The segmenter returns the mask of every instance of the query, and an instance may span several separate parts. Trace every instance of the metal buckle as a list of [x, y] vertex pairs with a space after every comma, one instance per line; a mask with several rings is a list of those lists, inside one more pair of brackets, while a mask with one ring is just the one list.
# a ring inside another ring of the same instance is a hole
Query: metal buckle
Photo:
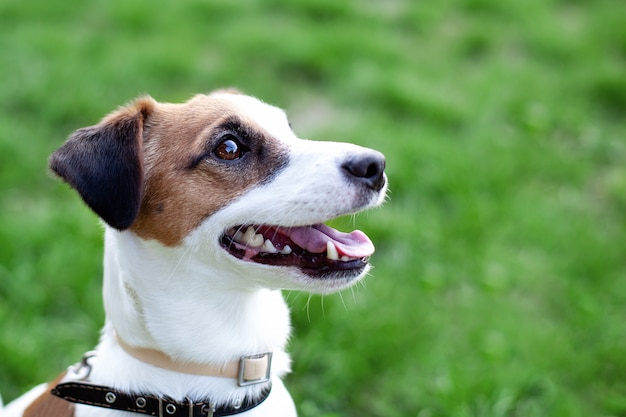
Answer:
[[89, 351], [84, 354], [80, 362], [76, 364], [69, 367], [68, 371], [76, 375], [76, 379], [79, 381], [86, 381], [91, 373], [92, 367], [88, 360], [97, 355], [96, 354], [95, 351]]
[[[242, 387], [257, 384], [264, 383], [270, 381], [271, 377], [270, 376], [273, 352], [266, 352], [266, 353], [250, 355], [242, 356], [239, 363], [239, 372], [238, 376], [237, 381], [238, 386]], [[257, 379], [249, 380], [244, 379], [246, 363], [246, 360], [255, 359], [260, 359], [265, 357], [267, 358], [267, 365], [265, 375], [262, 377]]]
[[202, 414], [206, 414], [207, 417], [213, 417], [216, 410], [216, 406], [211, 403], [207, 404], [209, 405], [206, 404], [201, 407], [201, 412]]

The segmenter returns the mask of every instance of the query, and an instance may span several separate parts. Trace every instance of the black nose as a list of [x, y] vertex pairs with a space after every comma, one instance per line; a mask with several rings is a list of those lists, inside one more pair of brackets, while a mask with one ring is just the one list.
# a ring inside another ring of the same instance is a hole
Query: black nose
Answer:
[[385, 159], [383, 155], [378, 152], [373, 151], [365, 154], [350, 157], [342, 166], [346, 173], [346, 174], [351, 180], [356, 181], [375, 191], [380, 191], [385, 184], [385, 178], [384, 174], [385, 164]]

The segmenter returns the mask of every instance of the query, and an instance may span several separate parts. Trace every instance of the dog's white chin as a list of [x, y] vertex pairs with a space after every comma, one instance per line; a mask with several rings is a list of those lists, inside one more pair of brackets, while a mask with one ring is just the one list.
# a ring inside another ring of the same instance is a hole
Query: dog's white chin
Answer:
[[296, 267], [290, 266], [275, 266], [258, 264], [231, 257], [235, 262], [239, 264], [242, 269], [250, 272], [248, 276], [255, 284], [269, 289], [280, 290], [288, 290], [303, 291], [315, 294], [330, 294], [350, 287], [366, 276], [371, 268], [369, 263], [365, 264], [362, 268], [329, 272], [319, 276], [313, 276]]
[[366, 276], [371, 269], [371, 265], [368, 263], [358, 271], [354, 270], [346, 271], [338, 271], [323, 277], [322, 279], [313, 279], [311, 283], [312, 287], [308, 291], [308, 292], [320, 294], [329, 294], [343, 290], [352, 286]]

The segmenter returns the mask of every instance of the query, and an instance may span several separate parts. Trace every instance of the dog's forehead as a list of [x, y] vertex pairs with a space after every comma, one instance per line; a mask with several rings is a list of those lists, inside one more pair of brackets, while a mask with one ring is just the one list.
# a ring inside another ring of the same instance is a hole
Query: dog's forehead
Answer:
[[266, 103], [254, 97], [239, 94], [225, 93], [215, 93], [209, 96], [225, 103], [231, 110], [235, 114], [241, 119], [257, 126], [263, 129], [271, 136], [276, 138], [287, 139], [293, 136], [286, 114], [284, 110]]

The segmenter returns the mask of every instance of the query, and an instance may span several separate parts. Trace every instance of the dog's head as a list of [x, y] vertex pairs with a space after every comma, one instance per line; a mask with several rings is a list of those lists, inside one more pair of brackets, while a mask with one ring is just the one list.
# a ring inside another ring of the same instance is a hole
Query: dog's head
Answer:
[[53, 171], [77, 190], [87, 205], [111, 228], [166, 247], [185, 247], [205, 263], [207, 273], [243, 277], [261, 286], [327, 292], [345, 287], [364, 275], [369, 268], [368, 259], [375, 249], [363, 232], [342, 233], [322, 223], [338, 216], [358, 212], [381, 203], [386, 192], [385, 159], [379, 152], [345, 143], [307, 141], [295, 136], [283, 111], [235, 91], [224, 90], [207, 95], [197, 95], [184, 104], [158, 103], [149, 97], [141, 98], [105, 117], [98, 125], [77, 130], [63, 146], [52, 155], [50, 165]]

